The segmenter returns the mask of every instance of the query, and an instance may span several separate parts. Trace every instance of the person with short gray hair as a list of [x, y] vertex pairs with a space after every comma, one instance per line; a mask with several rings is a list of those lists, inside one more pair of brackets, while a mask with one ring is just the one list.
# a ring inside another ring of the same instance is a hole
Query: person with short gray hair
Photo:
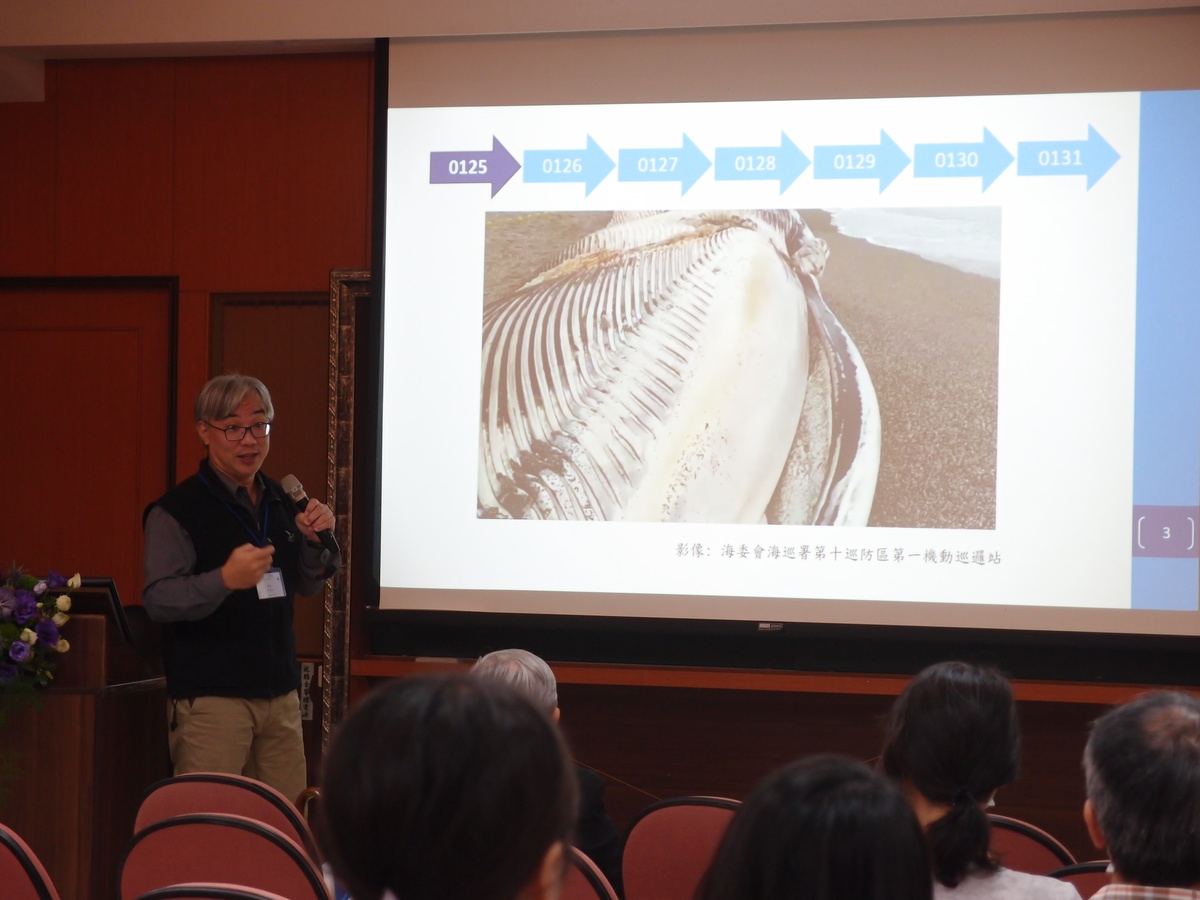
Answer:
[[1106, 713], [1093, 724], [1084, 755], [1087, 796], [1083, 816], [1095, 846], [1108, 852], [1113, 868], [1113, 882], [1094, 895], [1095, 900], [1200, 900], [1200, 698], [1180, 692], [1150, 692]]
[[558, 706], [557, 683], [553, 672], [545, 661], [529, 651], [514, 648], [494, 651], [479, 658], [471, 670], [474, 674], [510, 684], [532, 701], [551, 717], [556, 718]]
[[[621, 837], [606, 810], [604, 798], [605, 778], [595, 770], [576, 764], [579, 790], [579, 818], [573, 837], [573, 844], [595, 862], [607, 878], [619, 897], [623, 897], [623, 885], [620, 868], [622, 848]], [[510, 648], [493, 651], [479, 658], [471, 670], [472, 677], [504, 683], [515, 689], [542, 710], [556, 724], [560, 717], [556, 679], [550, 666], [540, 657], [524, 649]]]
[[332, 529], [335, 515], [327, 505], [311, 499], [302, 511], [281, 486], [260, 472], [269, 451], [275, 413], [269, 391], [258, 378], [231, 373], [213, 378], [201, 388], [194, 405], [194, 426], [206, 453], [197, 472], [147, 507], [143, 519], [145, 536], [143, 604], [151, 619], [163, 625], [163, 654], [168, 696], [168, 745], [175, 774], [210, 770], [257, 777], [293, 801], [308, 786], [298, 697], [299, 675], [293, 627], [294, 595], [313, 595], [340, 564], [340, 554], [320, 544], [321, 532]]
[[211, 378], [199, 391], [193, 406], [194, 423], [212, 422], [233, 416], [244, 398], [251, 393], [261, 399], [263, 416], [268, 420], [274, 419], [274, 409], [268, 388], [257, 378], [236, 373]]

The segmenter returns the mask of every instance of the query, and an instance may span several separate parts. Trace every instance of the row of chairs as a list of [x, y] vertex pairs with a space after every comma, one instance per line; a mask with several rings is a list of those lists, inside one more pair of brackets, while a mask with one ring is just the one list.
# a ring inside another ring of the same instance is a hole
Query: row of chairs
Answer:
[[165, 780], [151, 787], [141, 802], [134, 826], [134, 835], [120, 866], [119, 900], [151, 900], [150, 894], [173, 885], [220, 882], [265, 890], [293, 900], [331, 900], [332, 894], [320, 866], [320, 856], [308, 822], [296, 806], [276, 790], [251, 778], [217, 773], [193, 773]]
[[[643, 810], [629, 825], [622, 861], [622, 874], [627, 900], [691, 900], [725, 830], [740, 804], [737, 800], [717, 797], [683, 797], [659, 802]], [[1085, 900], [1109, 882], [1108, 860], [1078, 862], [1064, 845], [1044, 830], [1018, 819], [992, 814], [992, 852], [1010, 869], [1055, 877], [1072, 882]], [[562, 900], [616, 900], [615, 893], [599, 870], [581, 853], [575, 850]]]
[[[150, 788], [138, 811], [133, 839], [121, 863], [120, 900], [241, 900], [236, 890], [258, 891], [264, 900], [279, 896], [294, 900], [333, 900], [322, 872], [317, 848], [304, 815], [282, 795], [259, 782], [237, 776], [200, 773], [169, 779]], [[644, 809], [629, 826], [622, 865], [627, 900], [690, 900], [739, 802], [720, 797], [686, 797], [663, 801]], [[993, 850], [1008, 868], [1071, 880], [1085, 899], [1107, 882], [1107, 861], [1077, 863], [1065, 846], [1035, 825], [992, 814]], [[11, 900], [60, 900], [36, 857], [18, 836], [0, 826], [0, 881]], [[563, 900], [617, 900], [603, 873], [581, 852], [573, 851]]]
[[[334, 900], [321, 868], [316, 845], [304, 815], [279, 792], [253, 779], [216, 773], [199, 773], [170, 778], [151, 787], [139, 807], [132, 839], [121, 862], [118, 896], [123, 900], [319, 900]], [[18, 835], [0, 824], [0, 879], [5, 900], [59, 900], [58, 893], [37, 857]]]
[[[22, 838], [5, 825], [0, 824], [0, 883], [3, 887], [5, 900], [60, 900], [57, 891], [37, 856]], [[142, 894], [139, 900], [293, 900], [276, 893], [247, 886], [222, 883], [194, 883], [190, 884], [175, 884], [151, 890]]]

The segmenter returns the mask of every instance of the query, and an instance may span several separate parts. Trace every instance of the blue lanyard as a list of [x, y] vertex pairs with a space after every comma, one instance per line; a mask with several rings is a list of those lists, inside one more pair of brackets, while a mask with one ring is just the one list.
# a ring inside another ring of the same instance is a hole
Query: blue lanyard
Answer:
[[261, 534], [257, 533], [246, 524], [245, 520], [213, 487], [202, 471], [197, 473], [201, 480], [209, 489], [215, 493], [222, 504], [250, 535], [256, 546], [263, 547], [270, 543], [268, 537], [270, 502], [263, 503], [265, 507]]

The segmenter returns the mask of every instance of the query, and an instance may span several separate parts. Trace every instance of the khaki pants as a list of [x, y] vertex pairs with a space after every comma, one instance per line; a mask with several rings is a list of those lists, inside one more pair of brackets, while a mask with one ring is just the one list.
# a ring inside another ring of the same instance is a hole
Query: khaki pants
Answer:
[[293, 802], [308, 785], [297, 691], [270, 700], [203, 696], [192, 699], [168, 700], [169, 750], [176, 775], [194, 772], [221, 772], [245, 775], [271, 785]]

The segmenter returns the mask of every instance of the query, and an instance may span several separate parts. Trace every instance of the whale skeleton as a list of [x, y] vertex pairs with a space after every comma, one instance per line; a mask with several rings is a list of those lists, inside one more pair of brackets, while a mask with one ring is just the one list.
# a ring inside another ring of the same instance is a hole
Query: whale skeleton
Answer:
[[486, 307], [483, 321], [478, 516], [502, 518], [852, 525], [867, 524], [878, 474], [881, 431], [876, 393], [858, 348], [821, 296], [819, 281], [829, 250], [794, 210], [616, 213], [606, 227], [574, 243], [556, 262], [505, 300]]

